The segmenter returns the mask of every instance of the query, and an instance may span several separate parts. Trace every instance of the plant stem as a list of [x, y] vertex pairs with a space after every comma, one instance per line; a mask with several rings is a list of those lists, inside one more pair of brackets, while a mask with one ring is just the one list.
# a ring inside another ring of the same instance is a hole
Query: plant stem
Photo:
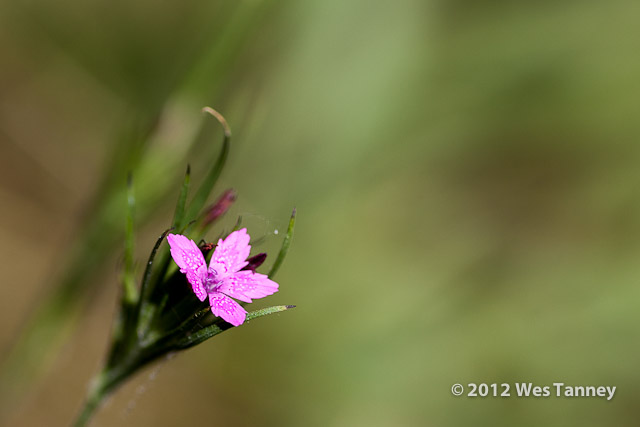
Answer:
[[133, 358], [129, 359], [118, 365], [113, 367], [107, 368], [97, 375], [92, 384], [82, 409], [76, 419], [73, 425], [75, 427], [85, 427], [95, 411], [106, 397], [126, 378], [133, 373], [138, 365], [135, 357], [138, 353], [135, 353]]
[[73, 425], [76, 427], [84, 427], [88, 422], [94, 412], [100, 405], [102, 401], [106, 396], [104, 383], [105, 373], [99, 374], [92, 385], [86, 400], [82, 409], [75, 421]]

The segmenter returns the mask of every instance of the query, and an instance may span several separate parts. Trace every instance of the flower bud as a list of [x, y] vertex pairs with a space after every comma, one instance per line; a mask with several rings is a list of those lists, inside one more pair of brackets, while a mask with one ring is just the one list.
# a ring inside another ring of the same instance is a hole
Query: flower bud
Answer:
[[230, 207], [236, 199], [237, 195], [233, 189], [229, 189], [224, 192], [216, 202], [205, 210], [204, 218], [202, 226], [205, 227], [209, 225], [225, 214]]

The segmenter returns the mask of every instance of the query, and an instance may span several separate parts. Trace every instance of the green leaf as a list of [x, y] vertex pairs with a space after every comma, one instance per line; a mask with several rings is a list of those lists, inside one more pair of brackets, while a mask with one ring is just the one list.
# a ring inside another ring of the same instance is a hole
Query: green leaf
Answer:
[[173, 230], [173, 228], [169, 228], [163, 232], [156, 242], [153, 248], [147, 263], [144, 274], [141, 288], [141, 292], [144, 297], [147, 284], [151, 275], [152, 266], [157, 252], [160, 246], [169, 232]]
[[167, 235], [174, 228], [169, 228], [163, 232], [156, 242], [151, 253], [146, 266], [145, 269], [141, 286], [140, 296], [138, 306], [136, 311], [138, 322], [138, 332], [142, 334], [146, 328], [150, 319], [148, 307], [146, 303], [149, 295], [149, 280], [151, 276], [152, 268], [156, 254], [159, 248]]
[[237, 220], [233, 228], [232, 227], [232, 232], [235, 231], [239, 230], [242, 223], [242, 215], [238, 216]]
[[184, 215], [187, 196], [190, 183], [190, 166], [188, 165], [181, 190], [176, 207], [173, 221], [172, 226], [176, 228], [180, 228], [184, 220]]
[[[229, 324], [222, 321], [199, 330], [177, 341], [174, 345], [176, 349], [185, 349], [197, 345], [218, 334], [233, 327]], [[295, 307], [292, 305], [287, 305], [285, 306], [274, 306], [254, 311], [247, 313], [245, 324], [250, 321], [257, 318], [275, 313], [282, 312]]]
[[200, 211], [203, 207], [213, 188], [226, 162], [229, 153], [231, 133], [225, 119], [221, 114], [209, 107], [205, 107], [202, 111], [212, 115], [217, 119], [222, 126], [224, 131], [224, 136], [223, 145], [217, 160], [212, 167], [197, 191], [187, 210], [186, 214], [180, 224], [183, 225], [185, 221], [190, 221], [196, 219]]
[[296, 209], [294, 208], [290, 219], [288, 228], [287, 233], [283, 241], [281, 248], [275, 261], [268, 275], [270, 279], [273, 277], [279, 269], [285, 258], [289, 249], [293, 235], [294, 231], [296, 213]]

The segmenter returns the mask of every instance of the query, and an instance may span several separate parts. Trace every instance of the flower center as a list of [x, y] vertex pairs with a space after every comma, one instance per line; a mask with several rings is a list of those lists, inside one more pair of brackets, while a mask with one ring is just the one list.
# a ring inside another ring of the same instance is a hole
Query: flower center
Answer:
[[218, 286], [219, 286], [221, 282], [218, 278], [217, 270], [213, 269], [209, 269], [205, 277], [204, 284], [205, 289], [207, 292], [211, 292], [215, 291]]

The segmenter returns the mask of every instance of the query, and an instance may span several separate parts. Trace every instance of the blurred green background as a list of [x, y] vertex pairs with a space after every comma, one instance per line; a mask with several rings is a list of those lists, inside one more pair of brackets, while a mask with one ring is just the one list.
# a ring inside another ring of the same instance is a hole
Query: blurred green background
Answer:
[[[640, 331], [640, 167], [639, 3], [631, 0], [543, 2], [403, 0], [397, 2], [252, 0], [237, 1], [65, 0], [58, 2], [5, 0], [0, 6], [0, 258], [3, 277], [0, 304], [0, 361], [5, 361], [36, 312], [54, 298], [68, 322], [50, 324], [61, 337], [56, 345], [34, 340], [28, 354], [41, 356], [40, 371], [26, 365], [0, 395], [0, 424], [16, 426], [69, 425], [80, 405], [90, 377], [100, 368], [117, 300], [125, 207], [105, 200], [124, 186], [126, 169], [134, 170], [139, 201], [137, 252], [140, 264], [171, 217], [183, 170], [191, 162], [196, 182], [219, 147], [220, 131], [213, 123], [201, 130], [201, 106], [210, 105], [225, 114], [234, 134], [229, 162], [216, 191], [233, 186], [240, 195], [226, 222], [242, 214], [251, 234], [268, 237], [259, 249], [275, 253], [292, 206], [298, 207], [298, 221], [292, 250], [278, 275], [281, 291], [254, 305], [297, 304], [296, 310], [258, 320], [153, 366], [120, 389], [97, 414], [92, 425], [163, 426], [186, 425], [239, 426], [389, 426], [636, 425], [638, 419]], [[574, 385], [617, 385], [615, 399], [520, 398], [473, 398], [451, 396], [451, 384], [533, 382], [542, 386], [560, 381]], [[67, 268], [76, 259], [86, 259], [74, 284], [60, 297]]]

